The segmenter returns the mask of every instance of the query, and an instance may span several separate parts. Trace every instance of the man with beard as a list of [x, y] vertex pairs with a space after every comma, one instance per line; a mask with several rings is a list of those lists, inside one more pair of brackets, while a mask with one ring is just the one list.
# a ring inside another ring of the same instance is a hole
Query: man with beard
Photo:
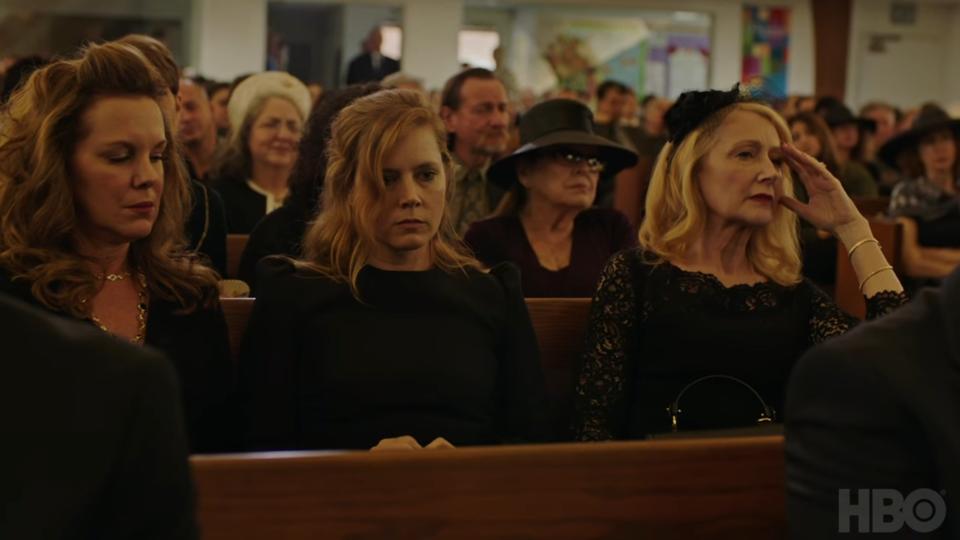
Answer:
[[486, 170], [493, 158], [505, 153], [507, 149], [509, 117], [507, 90], [491, 71], [479, 67], [462, 71], [447, 81], [442, 92], [441, 115], [448, 131], [448, 146], [458, 167], [455, 179], [455, 192], [451, 205], [451, 214], [454, 226], [460, 234], [464, 233], [471, 223], [487, 217], [497, 205], [504, 193], [502, 189], [487, 181]]

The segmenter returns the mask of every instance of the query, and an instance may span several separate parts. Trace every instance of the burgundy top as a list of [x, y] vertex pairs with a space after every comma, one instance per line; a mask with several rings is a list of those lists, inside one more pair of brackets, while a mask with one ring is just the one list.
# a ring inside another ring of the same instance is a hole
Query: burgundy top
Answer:
[[520, 268], [522, 276], [522, 290], [525, 297], [592, 297], [605, 262], [616, 252], [637, 246], [637, 232], [623, 213], [612, 209], [592, 208], [580, 213], [575, 219], [570, 264], [561, 270], [552, 271], [542, 267], [529, 241], [518, 216], [506, 216], [487, 219], [472, 224], [464, 238], [479, 260], [489, 267], [508, 260]]

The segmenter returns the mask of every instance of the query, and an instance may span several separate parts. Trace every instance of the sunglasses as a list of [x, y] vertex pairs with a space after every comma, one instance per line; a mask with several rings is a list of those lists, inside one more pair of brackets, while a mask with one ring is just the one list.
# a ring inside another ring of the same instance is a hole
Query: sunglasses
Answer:
[[556, 160], [561, 161], [570, 166], [578, 166], [584, 162], [591, 172], [601, 172], [605, 169], [606, 165], [603, 161], [596, 157], [590, 156], [586, 156], [575, 151], [567, 149], [554, 149], [546, 151], [545, 155]]

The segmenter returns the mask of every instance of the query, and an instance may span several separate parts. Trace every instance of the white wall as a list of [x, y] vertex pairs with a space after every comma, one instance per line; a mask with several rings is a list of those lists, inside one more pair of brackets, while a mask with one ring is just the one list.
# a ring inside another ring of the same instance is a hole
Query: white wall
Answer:
[[404, 34], [403, 53], [403, 70], [418, 77], [422, 77], [427, 88], [440, 88], [448, 78], [459, 71], [458, 49], [458, 33], [462, 25], [464, 8], [462, 0], [407, 0], [404, 6], [403, 21]]
[[[895, 25], [889, 21], [891, 0], [854, 0], [850, 37], [850, 53], [848, 64], [846, 101], [856, 108], [871, 99], [881, 98], [903, 107], [911, 107], [930, 99], [948, 105], [960, 98], [960, 71], [956, 64], [960, 61], [960, 37], [955, 36], [958, 22], [958, 7], [954, 4], [939, 2], [917, 2], [915, 23], [910, 25]], [[897, 40], [887, 42], [885, 52], [870, 51], [868, 45], [871, 38], [877, 36], [891, 36]]]
[[[189, 49], [190, 38], [188, 34], [191, 16], [190, 0], [167, 0], [160, 2], [145, 2], [141, 0], [99, 0], [95, 2], [88, 0], [0, 0], [0, 56], [32, 54], [63, 54], [69, 51], [60, 50], [50, 41], [49, 32], [53, 30], [44, 16], [72, 16], [110, 19], [114, 18], [177, 22], [181, 24], [180, 33], [171, 33], [166, 36], [173, 52], [179, 61], [188, 60], [183, 48]], [[83, 34], [82, 28], [76, 33], [79, 38], [86, 38]]]
[[[950, 111], [952, 116], [960, 117], [960, 32], [955, 30], [948, 34], [946, 45], [948, 53], [945, 74], [945, 86], [943, 103]], [[960, 28], [960, 8], [954, 7], [947, 23], [948, 28], [955, 29]]]
[[264, 71], [266, 63], [267, 20], [267, 0], [193, 0], [193, 14], [190, 33], [192, 40], [190, 65], [205, 76], [226, 81], [232, 80], [235, 76], [245, 73]]

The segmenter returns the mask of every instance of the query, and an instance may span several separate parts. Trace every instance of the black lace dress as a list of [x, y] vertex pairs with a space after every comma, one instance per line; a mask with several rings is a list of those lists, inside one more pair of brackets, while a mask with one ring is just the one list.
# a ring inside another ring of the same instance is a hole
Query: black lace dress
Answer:
[[[858, 320], [842, 312], [826, 294], [806, 280], [790, 288], [772, 282], [726, 287], [713, 275], [682, 270], [670, 264], [646, 265], [641, 249], [633, 249], [614, 255], [604, 268], [592, 306], [585, 353], [575, 392], [574, 433], [578, 440], [630, 439], [671, 430], [671, 416], [667, 410], [684, 387], [703, 376], [718, 375], [736, 378], [752, 387], [782, 421], [786, 381], [796, 360], [812, 345], [851, 329]], [[684, 398], [681, 429], [717, 429], [748, 425], [757, 419], [758, 399], [744, 385], [710, 384]], [[885, 314], [906, 302], [904, 293], [881, 292], [866, 301], [869, 319]]]

